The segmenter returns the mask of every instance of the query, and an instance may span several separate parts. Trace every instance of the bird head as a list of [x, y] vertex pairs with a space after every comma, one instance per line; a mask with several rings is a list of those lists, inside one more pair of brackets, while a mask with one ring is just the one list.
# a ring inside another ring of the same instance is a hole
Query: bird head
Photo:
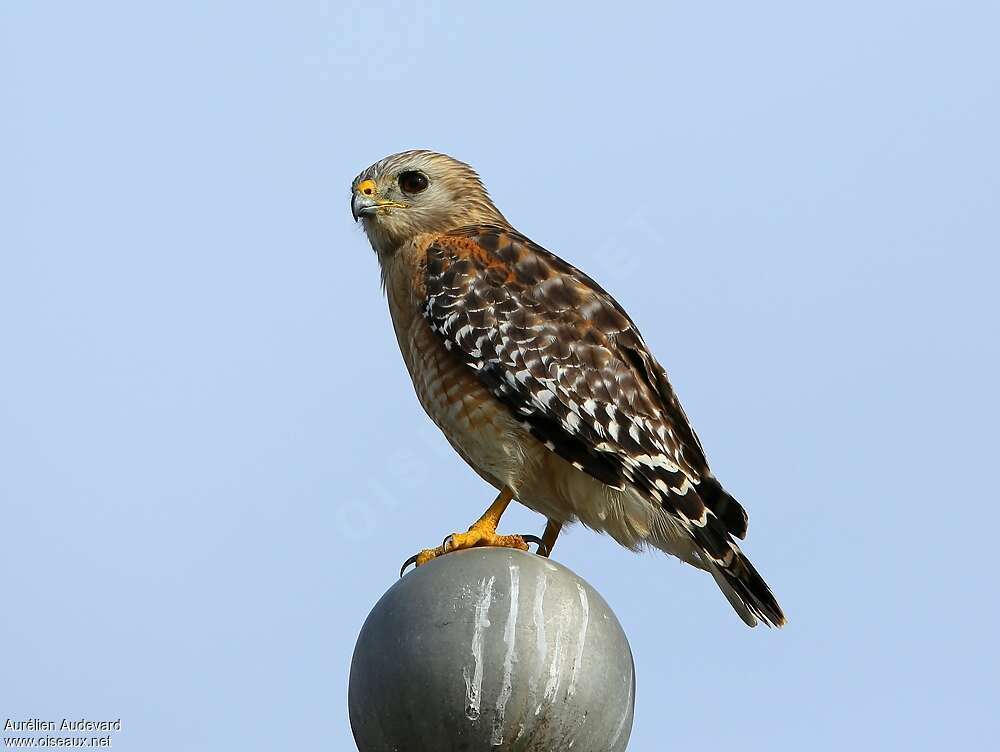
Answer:
[[355, 178], [352, 184], [351, 208], [355, 221], [360, 221], [373, 247], [378, 252], [387, 251], [420, 234], [445, 232], [472, 224], [507, 224], [503, 216], [492, 203], [477, 173], [466, 164], [446, 155], [421, 150], [391, 155], [370, 166]]

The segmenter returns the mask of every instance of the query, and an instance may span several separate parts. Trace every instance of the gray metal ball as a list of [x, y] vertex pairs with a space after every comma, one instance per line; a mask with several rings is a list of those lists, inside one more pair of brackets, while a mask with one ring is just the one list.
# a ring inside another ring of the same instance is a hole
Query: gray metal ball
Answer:
[[526, 752], [618, 752], [626, 748], [632, 725], [634, 704], [634, 666], [630, 647], [618, 620], [600, 595], [590, 585], [559, 563], [513, 549], [478, 548], [448, 554], [406, 574], [385, 593], [367, 617], [355, 649], [350, 673], [349, 710], [354, 736], [360, 752], [491, 752], [495, 750]]

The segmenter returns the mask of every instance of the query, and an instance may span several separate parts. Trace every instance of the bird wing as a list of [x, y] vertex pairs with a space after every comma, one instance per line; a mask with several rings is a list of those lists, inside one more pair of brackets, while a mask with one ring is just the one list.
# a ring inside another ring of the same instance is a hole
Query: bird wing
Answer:
[[712, 556], [728, 554], [728, 535], [745, 536], [748, 518], [741, 506], [724, 491], [709, 471], [704, 452], [660, 365], [651, 354], [637, 328], [618, 303], [587, 275], [510, 228], [478, 224], [436, 237], [425, 251], [423, 315], [446, 348], [477, 373], [478, 378], [544, 446], [601, 482], [621, 490], [627, 482], [680, 519], [693, 532], [716, 530], [708, 547]]

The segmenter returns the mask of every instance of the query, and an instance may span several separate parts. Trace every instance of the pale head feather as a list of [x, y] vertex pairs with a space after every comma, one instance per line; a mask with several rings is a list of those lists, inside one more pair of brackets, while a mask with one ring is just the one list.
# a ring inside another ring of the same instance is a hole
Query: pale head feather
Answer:
[[[490, 198], [479, 176], [469, 165], [446, 155], [425, 150], [411, 150], [391, 155], [370, 166], [356, 177], [352, 184], [352, 202], [361, 182], [371, 179], [375, 184], [375, 198], [403, 205], [383, 208], [373, 215], [360, 218], [372, 246], [381, 258], [418, 235], [428, 233], [444, 233], [461, 227], [478, 224], [510, 226]], [[415, 171], [427, 177], [427, 188], [418, 193], [405, 193], [399, 183], [399, 175]]]

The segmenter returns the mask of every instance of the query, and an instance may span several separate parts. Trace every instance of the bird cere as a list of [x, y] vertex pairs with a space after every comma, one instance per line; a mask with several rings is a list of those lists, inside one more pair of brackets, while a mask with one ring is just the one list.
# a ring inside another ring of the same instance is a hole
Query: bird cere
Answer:
[[[748, 514], [711, 473], [703, 448], [661, 367], [624, 309], [589, 276], [518, 232], [495, 207], [477, 173], [466, 164], [443, 154], [420, 150], [391, 155], [364, 170], [352, 183], [351, 208], [377, 254], [395, 335], [421, 405], [461, 457], [499, 493], [496, 499], [467, 532], [450, 534], [440, 546], [421, 551], [407, 562], [419, 565], [452, 551], [485, 545], [526, 549], [534, 540], [543, 556], [550, 554], [562, 526], [576, 521], [610, 536], [631, 551], [655, 547], [711, 574], [744, 623], [782, 626], [786, 619], [772, 592], [735, 541], [747, 533]], [[497, 534], [500, 517], [514, 499], [548, 518], [542, 537]]]

